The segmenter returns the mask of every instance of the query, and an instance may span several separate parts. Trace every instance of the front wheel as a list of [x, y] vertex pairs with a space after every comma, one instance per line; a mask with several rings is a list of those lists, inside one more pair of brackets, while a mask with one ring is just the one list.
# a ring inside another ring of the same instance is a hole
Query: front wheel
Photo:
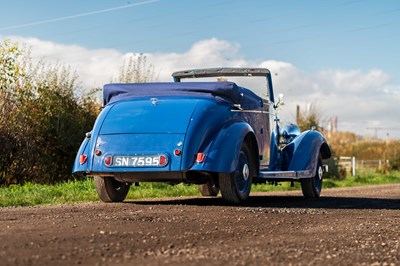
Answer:
[[129, 191], [130, 185], [130, 184], [117, 181], [112, 177], [108, 177], [94, 176], [94, 182], [96, 189], [97, 192], [101, 201], [106, 202], [122, 202], [126, 197]]
[[250, 193], [254, 168], [253, 166], [254, 162], [252, 160], [251, 151], [248, 145], [245, 142], [240, 150], [238, 163], [236, 168], [234, 172], [228, 173], [219, 173], [219, 183], [222, 196], [224, 200], [228, 202], [237, 204], [244, 201], [248, 198]]
[[309, 198], [316, 198], [320, 197], [321, 189], [322, 191], [323, 173], [323, 168], [321, 159], [319, 159], [318, 162], [317, 167], [317, 171], [314, 177], [306, 179], [301, 180], [301, 186], [304, 197]]

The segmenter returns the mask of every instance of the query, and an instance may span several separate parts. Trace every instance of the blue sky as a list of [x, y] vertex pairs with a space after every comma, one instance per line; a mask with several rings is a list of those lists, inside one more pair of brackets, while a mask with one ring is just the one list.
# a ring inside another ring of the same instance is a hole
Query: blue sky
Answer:
[[[364, 69], [379, 67], [395, 76], [400, 58], [400, 4], [399, 0], [389, 1], [364, 0], [360, 1], [349, 0], [327, 1], [308, 0], [303, 1], [285, 0], [281, 1], [241, 0], [212, 0], [195, 1], [163, 0], [151, 2], [143, 1], [111, 1], [101, 0], [69, 1], [13, 0], [2, 3], [0, 22], [2, 35], [16, 35], [34, 37], [66, 44], [77, 44], [89, 48], [115, 48], [122, 51], [157, 52], [182, 52], [199, 40], [215, 37], [239, 44], [242, 55], [251, 59], [263, 57], [291, 62], [303, 69], [313, 71], [323, 68]], [[129, 5], [127, 4], [142, 3], [142, 5], [127, 7], [123, 9], [13, 29], [6, 29], [10, 27]]]
[[[187, 56], [203, 55], [206, 59], [191, 62], [193, 67], [207, 66], [207, 58], [213, 58], [212, 62], [232, 66], [242, 66], [246, 64], [269, 67], [278, 74], [277, 82], [290, 100], [304, 105], [308, 102], [321, 102], [328, 117], [338, 115], [343, 129], [366, 134], [365, 125], [379, 127], [400, 127], [399, 119], [387, 114], [399, 112], [400, 88], [399, 68], [400, 56], [400, 0], [348, 0], [326, 1], [306, 0], [302, 1], [286, 0], [276, 1], [246, 0], [205, 0], [201, 1], [157, 0], [122, 1], [98, 0], [72, 1], [14, 0], [1, 2], [0, 38], [14, 38], [32, 45], [33, 55], [38, 54], [52, 58], [79, 68], [84, 62], [68, 61], [75, 53], [92, 61], [104, 56], [125, 55], [131, 53], [146, 53], [156, 66], [168, 70], [174, 70], [180, 67]], [[360, 100], [369, 104], [362, 103], [356, 108], [361, 113], [355, 116], [350, 108], [339, 106], [344, 111], [338, 112], [332, 103], [324, 103], [322, 97], [333, 94], [330, 101], [337, 100], [336, 105], [343, 104], [357, 106]], [[374, 93], [387, 93], [386, 97], [381, 99], [374, 105]], [[84, 69], [80, 75], [82, 79], [89, 80], [90, 72]], [[367, 110], [373, 106], [380, 109], [373, 113]], [[175, 55], [174, 64], [165, 59]], [[341, 102], [341, 95], [348, 98], [348, 102]], [[400, 136], [399, 132], [389, 132], [393, 136]], [[35, 52], [41, 47], [46, 47], [42, 52]], [[347, 93], [346, 81], [351, 81]], [[61, 55], [63, 48], [66, 54]], [[339, 89], [338, 84], [344, 85]]]

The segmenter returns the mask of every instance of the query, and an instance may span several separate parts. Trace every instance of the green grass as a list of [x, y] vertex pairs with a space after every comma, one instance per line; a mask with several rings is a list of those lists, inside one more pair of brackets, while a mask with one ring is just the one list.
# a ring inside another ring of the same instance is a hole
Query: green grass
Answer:
[[[55, 185], [44, 185], [28, 183], [22, 186], [18, 185], [14, 185], [0, 188], [0, 207], [15, 206], [29, 206], [49, 204], [58, 204], [99, 201], [98, 199], [92, 179], [90, 178], [80, 181], [73, 181], [62, 183]], [[139, 187], [132, 186], [126, 199], [156, 198], [161, 197], [192, 196], [200, 195], [197, 185], [187, 185], [181, 184], [173, 186], [163, 183], [141, 183]], [[340, 180], [324, 179], [324, 188], [343, 187], [379, 184], [383, 184], [400, 183], [400, 172], [394, 172], [388, 175], [379, 174], [367, 172], [353, 177], [348, 177], [344, 180]], [[254, 192], [283, 191], [300, 189], [300, 185], [297, 181], [292, 188], [289, 182], [284, 182], [277, 186], [265, 184], [261, 184], [253, 185], [252, 190]]]
[[353, 176], [349, 176], [342, 180], [338, 181], [330, 179], [325, 179], [323, 184], [323, 188], [345, 187], [358, 186], [366, 185], [389, 184], [400, 183], [400, 172], [393, 172], [389, 174], [380, 174], [373, 172], [366, 172], [368, 171]]
[[[20, 185], [12, 185], [8, 187], [4, 187], [0, 188], [0, 207], [15, 206], [29, 206], [49, 204], [62, 204], [67, 203], [90, 202], [99, 201], [92, 178], [88, 178], [81, 181], [71, 181], [54, 185], [44, 185], [28, 183], [22, 186]], [[132, 186], [128, 194], [127, 199], [153, 198], [160, 197], [190, 196], [199, 194], [197, 186], [192, 185], [190, 186], [182, 184], [173, 186], [163, 183], [141, 183], [139, 187]]]
[[95, 191], [93, 180], [89, 179], [81, 181], [74, 181], [62, 183], [54, 185], [44, 185], [28, 183], [22, 186], [20, 185], [12, 185], [8, 187], [0, 188], [0, 207], [11, 206], [30, 206], [48, 204], [54, 204], [71, 203], [91, 201], [96, 201], [98, 198]]

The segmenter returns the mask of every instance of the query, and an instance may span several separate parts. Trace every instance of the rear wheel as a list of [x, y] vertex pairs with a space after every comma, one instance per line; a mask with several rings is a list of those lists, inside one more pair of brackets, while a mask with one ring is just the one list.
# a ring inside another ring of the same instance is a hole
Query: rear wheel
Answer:
[[112, 177], [108, 177], [94, 176], [94, 182], [96, 189], [97, 192], [101, 201], [106, 202], [122, 202], [126, 197], [129, 191], [130, 185], [130, 184], [122, 182], [120, 182], [116, 180]]
[[254, 169], [253, 165], [254, 163], [251, 159], [251, 151], [249, 147], [246, 143], [243, 143], [241, 150], [240, 149], [238, 164], [235, 170], [231, 173], [221, 173], [219, 176], [219, 183], [221, 192], [223, 199], [231, 203], [235, 203], [236, 204], [246, 200], [249, 196], [251, 188], [252, 180], [253, 175], [254, 177], [253, 169]]
[[323, 177], [323, 173], [322, 160], [318, 158], [317, 170], [315, 176], [311, 178], [301, 180], [301, 186], [304, 197], [309, 198], [318, 198], [320, 195], [322, 188]]
[[214, 182], [210, 182], [210, 181], [205, 184], [203, 184], [199, 185], [199, 190], [202, 196], [217, 196], [219, 192], [219, 188]]

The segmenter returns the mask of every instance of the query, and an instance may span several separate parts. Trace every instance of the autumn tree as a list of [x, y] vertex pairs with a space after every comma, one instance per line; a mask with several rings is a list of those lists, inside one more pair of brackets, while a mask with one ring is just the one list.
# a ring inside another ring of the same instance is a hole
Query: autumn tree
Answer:
[[303, 110], [305, 111], [300, 111], [300, 107], [298, 106], [296, 121], [296, 123], [302, 131], [306, 130], [313, 129], [320, 131], [324, 130], [323, 129], [322, 124], [322, 113], [318, 106], [315, 104], [309, 104], [306, 109]]
[[29, 50], [8, 40], [0, 44], [0, 145], [2, 149], [0, 156], [0, 185], [5, 185], [13, 183], [35, 182], [42, 183], [53, 183], [71, 178], [71, 170], [74, 159], [85, 132], [89, 131], [97, 115], [97, 103], [88, 97], [77, 97], [78, 86], [76, 82], [78, 75], [69, 68], [61, 64], [52, 65], [47, 63], [43, 60], [36, 64], [32, 63]]
[[331, 134], [330, 138], [328, 140], [331, 147], [336, 152], [337, 156], [345, 156], [356, 157], [357, 160], [380, 160], [389, 161], [388, 170], [400, 170], [400, 140], [381, 140], [372, 138], [368, 138], [361, 136], [355, 134], [351, 132], [343, 132], [339, 131]]

